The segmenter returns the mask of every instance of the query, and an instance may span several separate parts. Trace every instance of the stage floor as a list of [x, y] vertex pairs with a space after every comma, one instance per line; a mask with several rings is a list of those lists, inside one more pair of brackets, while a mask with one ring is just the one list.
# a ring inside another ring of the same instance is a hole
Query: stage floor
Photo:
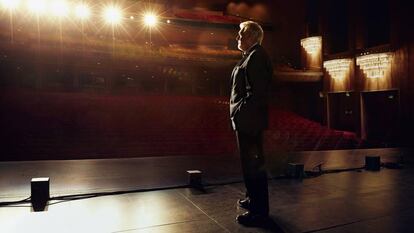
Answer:
[[[126, 191], [161, 188], [160, 190], [122, 194], [67, 201], [50, 201], [44, 212], [33, 212], [30, 203], [12, 206], [0, 207], [0, 232], [181, 232], [330, 232], [376, 232], [414, 232], [414, 226], [411, 222], [414, 217], [414, 165], [410, 151], [396, 149], [372, 149], [368, 150], [305, 152], [279, 156], [279, 163], [294, 162], [303, 162], [307, 171], [322, 161], [324, 170], [358, 167], [364, 165], [364, 155], [381, 155], [382, 161], [400, 161], [403, 153], [404, 163], [403, 169], [393, 169], [383, 168], [378, 172], [372, 172], [362, 169], [344, 172], [324, 174], [320, 176], [301, 180], [281, 178], [269, 180], [270, 208], [271, 222], [264, 228], [247, 228], [235, 223], [235, 216], [243, 211], [236, 206], [237, 199], [243, 197], [243, 186], [238, 158], [229, 156], [159, 157], [128, 159], [82, 160], [5, 162], [0, 162], [0, 202], [24, 199], [30, 196], [30, 178], [35, 177], [51, 177], [51, 197], [73, 194], [84, 194], [100, 192]], [[188, 184], [185, 170], [200, 169], [203, 173], [203, 181], [208, 185], [203, 192], [188, 188], [172, 188]], [[271, 176], [276, 176], [283, 170], [274, 158], [268, 166]], [[169, 186], [173, 189], [162, 189]]]

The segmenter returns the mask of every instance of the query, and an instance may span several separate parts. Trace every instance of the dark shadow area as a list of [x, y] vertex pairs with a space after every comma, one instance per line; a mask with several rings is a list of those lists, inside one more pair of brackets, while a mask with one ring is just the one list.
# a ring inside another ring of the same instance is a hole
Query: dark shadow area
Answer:
[[400, 109], [399, 90], [392, 90], [388, 91], [365, 92], [361, 94], [364, 102], [364, 109], [363, 109], [365, 118], [364, 120], [367, 140], [370, 141], [382, 142], [382, 146], [394, 146], [398, 145], [400, 137], [399, 138], [400, 132], [399, 120], [400, 118]]
[[274, 219], [270, 216], [270, 217], [265, 220], [264, 220], [261, 222], [260, 222], [245, 226], [245, 227], [250, 228], [259, 228], [265, 231], [266, 232], [279, 233], [283, 233], [285, 232]]
[[283, 233], [285, 232], [277, 223], [272, 217], [270, 217], [263, 227], [263, 229], [268, 230], [271, 232], [276, 233]]
[[48, 200], [37, 200], [36, 202], [32, 202], [32, 210], [35, 212], [40, 212], [47, 211], [48, 209]]

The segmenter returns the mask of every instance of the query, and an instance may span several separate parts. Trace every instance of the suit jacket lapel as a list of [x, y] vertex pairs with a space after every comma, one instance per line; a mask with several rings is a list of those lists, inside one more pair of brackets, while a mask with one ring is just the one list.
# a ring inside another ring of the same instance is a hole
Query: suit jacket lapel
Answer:
[[240, 60], [235, 66], [233, 69], [231, 76], [230, 82], [232, 82], [229, 84], [232, 84], [233, 80], [235, 76], [236, 74], [237, 76], [237, 72], [236, 72], [240, 66], [244, 63], [248, 56], [243, 56]]

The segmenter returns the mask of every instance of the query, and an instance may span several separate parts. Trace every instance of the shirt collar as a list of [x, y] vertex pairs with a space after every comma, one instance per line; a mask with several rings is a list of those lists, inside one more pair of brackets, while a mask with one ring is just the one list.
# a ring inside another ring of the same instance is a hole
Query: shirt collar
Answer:
[[249, 55], [254, 49], [258, 44], [258, 42], [256, 42], [256, 43], [252, 45], [249, 49], [244, 52], [243, 51], [243, 55], [244, 57]]

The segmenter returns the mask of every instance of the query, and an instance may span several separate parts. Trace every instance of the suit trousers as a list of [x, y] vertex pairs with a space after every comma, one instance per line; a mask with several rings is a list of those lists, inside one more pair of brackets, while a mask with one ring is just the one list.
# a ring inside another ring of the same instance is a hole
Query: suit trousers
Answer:
[[268, 190], [267, 173], [266, 173], [263, 149], [263, 133], [262, 131], [255, 133], [248, 133], [241, 131], [236, 131], [237, 140], [240, 156], [242, 169], [246, 190], [246, 197], [250, 199], [250, 211], [255, 213], [267, 215], [269, 211]]

